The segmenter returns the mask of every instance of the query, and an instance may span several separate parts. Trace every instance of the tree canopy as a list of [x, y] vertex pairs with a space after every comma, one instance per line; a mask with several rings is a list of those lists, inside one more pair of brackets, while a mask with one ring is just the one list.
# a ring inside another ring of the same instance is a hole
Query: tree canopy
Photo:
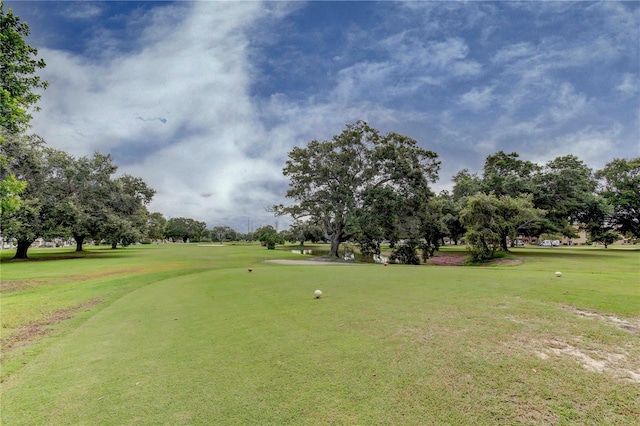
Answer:
[[43, 59], [37, 59], [37, 50], [26, 43], [25, 38], [31, 33], [27, 23], [21, 21], [19, 17], [13, 14], [11, 8], [4, 12], [4, 4], [0, 0], [0, 125], [10, 131], [15, 132], [26, 128], [31, 117], [28, 109], [34, 106], [41, 96], [33, 91], [37, 89], [43, 89], [47, 87], [48, 83], [35, 74], [36, 70], [46, 65]]
[[291, 206], [275, 206], [276, 214], [288, 214], [297, 219], [309, 218], [315, 223], [322, 224], [331, 242], [330, 255], [337, 258], [340, 244], [352, 238], [358, 239], [363, 246], [378, 246], [384, 236], [399, 236], [408, 230], [409, 215], [414, 213], [408, 211], [407, 202], [412, 200], [414, 205], [425, 203], [433, 195], [428, 185], [437, 179], [439, 164], [437, 154], [419, 147], [414, 139], [393, 132], [383, 135], [363, 121], [358, 121], [328, 141], [313, 140], [305, 147], [296, 147], [290, 153], [282, 173], [290, 179], [286, 196], [295, 202]]
[[612, 211], [610, 217], [611, 222], [616, 225], [621, 233], [628, 233], [632, 235], [636, 238], [640, 238], [640, 157], [629, 159], [616, 159], [606, 164], [604, 168], [596, 173], [596, 177], [599, 179], [600, 187], [600, 194], [607, 199], [612, 207]]

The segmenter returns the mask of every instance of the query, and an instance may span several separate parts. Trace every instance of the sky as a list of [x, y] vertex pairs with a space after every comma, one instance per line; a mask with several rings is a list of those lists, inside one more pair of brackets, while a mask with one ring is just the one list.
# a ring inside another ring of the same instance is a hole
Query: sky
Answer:
[[276, 219], [267, 207], [292, 201], [285, 198], [288, 182], [282, 174], [288, 152], [313, 140], [328, 140], [359, 119], [384, 133], [394, 131], [414, 138], [422, 147], [436, 152], [442, 164], [434, 192], [451, 189], [451, 178], [462, 169], [480, 173], [486, 157], [501, 150], [542, 165], [559, 156], [574, 154], [596, 171], [614, 158], [640, 157], [640, 2], [483, 2], [424, 1], [420, 2], [185, 1], [171, 2], [5, 1], [5, 11], [10, 8], [32, 29], [28, 41], [48, 65], [37, 73], [50, 83], [33, 115], [32, 130], [53, 146], [76, 156], [112, 153], [119, 172], [141, 177], [157, 192], [149, 209], [171, 217], [187, 217], [206, 222], [210, 227], [228, 225], [240, 231], [268, 224], [286, 228], [287, 218]]

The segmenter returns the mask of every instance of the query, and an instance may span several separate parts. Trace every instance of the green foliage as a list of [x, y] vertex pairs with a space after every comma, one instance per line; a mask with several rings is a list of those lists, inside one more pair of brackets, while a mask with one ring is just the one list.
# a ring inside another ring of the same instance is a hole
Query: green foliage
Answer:
[[18, 209], [22, 203], [22, 200], [20, 196], [26, 189], [27, 183], [19, 180], [12, 174], [8, 174], [5, 172], [6, 164], [6, 159], [0, 155], [0, 218], [4, 215], [10, 215]]
[[324, 231], [322, 227], [309, 221], [297, 220], [289, 227], [288, 231], [283, 233], [284, 239], [292, 243], [299, 242], [302, 247], [305, 241], [310, 241], [313, 243], [320, 241], [324, 238]]
[[190, 218], [179, 217], [169, 219], [165, 228], [165, 237], [174, 240], [181, 240], [186, 243], [187, 241], [196, 242], [198, 241], [207, 233], [206, 228], [206, 223]]
[[154, 193], [141, 179], [126, 175], [116, 178], [111, 177], [117, 169], [109, 155], [94, 154], [92, 158], [84, 157], [77, 159], [67, 153], [47, 147], [44, 140], [35, 135], [25, 135], [18, 133], [4, 133], [5, 139], [0, 146], [0, 155], [10, 159], [2, 169], [26, 184], [19, 207], [10, 212], [2, 212], [3, 236], [17, 239], [20, 250], [15, 254], [19, 258], [26, 258], [29, 246], [38, 237], [48, 238], [73, 236], [77, 244], [76, 251], [81, 251], [85, 239], [92, 238], [98, 241], [106, 239], [113, 243], [128, 245], [141, 238], [146, 222], [147, 211], [145, 206], [151, 199]]
[[414, 240], [408, 240], [397, 245], [394, 249], [390, 257], [390, 261], [393, 263], [398, 262], [403, 264], [412, 265], [420, 265], [420, 259], [417, 254], [417, 250], [419, 246], [418, 242]]
[[487, 157], [484, 167], [483, 173], [482, 186], [483, 192], [487, 194], [492, 193], [498, 196], [508, 195], [514, 197], [532, 192], [532, 178], [539, 169], [539, 166], [529, 161], [524, 161], [519, 159], [519, 154], [515, 152], [508, 154], [500, 151], [495, 154]]
[[462, 222], [467, 228], [466, 238], [472, 257], [477, 261], [491, 259], [498, 250], [508, 251], [507, 239], [515, 240], [518, 234], [519, 227], [539, 220], [544, 212], [534, 208], [531, 195], [514, 198], [505, 194], [499, 197], [492, 193], [488, 195], [480, 193], [468, 198], [467, 204], [461, 213]]
[[166, 218], [162, 214], [158, 212], [153, 212], [148, 215], [147, 219], [146, 230], [147, 238], [151, 240], [160, 240], [164, 239], [165, 235], [165, 230], [167, 222]]
[[275, 249], [276, 244], [284, 244], [285, 242], [283, 235], [278, 233], [275, 228], [270, 225], [268, 225], [257, 229], [255, 232], [257, 239], [261, 242], [262, 246], [265, 246], [269, 249]]
[[45, 89], [48, 83], [35, 74], [37, 69], [46, 67], [43, 59], [34, 59], [37, 55], [37, 50], [25, 43], [24, 38], [28, 36], [30, 32], [28, 25], [13, 14], [13, 10], [9, 9], [5, 12], [3, 2], [0, 2], [0, 126], [12, 132], [16, 132], [27, 129], [31, 116], [28, 111], [40, 98], [39, 94], [34, 93], [34, 89]]
[[53, 176], [53, 171], [49, 166], [49, 160], [55, 156], [57, 151], [48, 148], [42, 139], [34, 135], [25, 135], [17, 133], [8, 133], [3, 131], [4, 140], [0, 146], [0, 155], [7, 159], [4, 170], [7, 175], [13, 175], [18, 180], [27, 184], [21, 196], [21, 202], [17, 208], [2, 214], [2, 229], [3, 237], [14, 238], [18, 241], [18, 251], [15, 257], [26, 258], [28, 248], [36, 238], [47, 235], [57, 230], [59, 223], [54, 213], [57, 207], [58, 198], [49, 192], [49, 185]]
[[595, 183], [591, 169], [574, 155], [568, 155], [549, 161], [536, 175], [533, 180], [534, 186], [534, 204], [547, 212], [544, 222], [536, 224], [538, 233], [543, 232], [556, 232], [570, 237], [575, 236], [575, 231], [572, 225], [580, 218], [587, 206], [588, 200], [595, 191]]
[[[401, 235], [405, 230], [402, 225], [410, 205], [414, 207], [427, 200], [432, 195], [428, 184], [436, 180], [439, 166], [434, 152], [421, 149], [413, 139], [393, 132], [382, 135], [362, 120], [347, 126], [343, 132], [324, 142], [312, 141], [304, 148], [295, 147], [289, 154], [283, 173], [290, 178], [289, 189], [286, 195], [296, 203], [290, 206], [274, 206], [277, 214], [288, 214], [295, 218], [309, 218], [312, 222], [321, 224], [331, 241], [330, 255], [337, 257], [340, 244], [351, 239], [356, 239], [364, 252], [375, 253], [383, 235]], [[389, 195], [384, 200], [381, 195]]]
[[596, 173], [596, 177], [600, 180], [601, 185], [600, 194], [605, 197], [613, 208], [610, 218], [611, 223], [616, 225], [618, 231], [624, 234], [628, 233], [640, 239], [640, 157], [629, 159], [615, 159], [607, 164], [604, 168]]
[[228, 226], [216, 226], [210, 231], [212, 241], [222, 242], [229, 241], [238, 241], [239, 239], [238, 233], [233, 229]]

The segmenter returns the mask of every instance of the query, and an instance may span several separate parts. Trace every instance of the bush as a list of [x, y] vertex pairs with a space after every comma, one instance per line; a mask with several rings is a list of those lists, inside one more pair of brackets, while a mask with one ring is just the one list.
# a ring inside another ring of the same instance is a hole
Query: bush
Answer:
[[405, 264], [420, 265], [420, 259], [417, 253], [417, 248], [418, 244], [413, 241], [409, 241], [396, 247], [391, 255], [390, 259], [392, 263], [399, 262]]

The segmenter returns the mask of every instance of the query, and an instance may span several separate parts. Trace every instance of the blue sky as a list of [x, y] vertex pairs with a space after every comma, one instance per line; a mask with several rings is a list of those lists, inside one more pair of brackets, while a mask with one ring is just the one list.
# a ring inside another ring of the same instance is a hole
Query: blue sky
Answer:
[[30, 42], [48, 64], [40, 74], [50, 83], [39, 104], [42, 110], [34, 114], [33, 129], [53, 146], [77, 155], [90, 155], [95, 151], [113, 154], [121, 171], [142, 177], [158, 192], [150, 208], [169, 217], [187, 216], [215, 225], [228, 225], [245, 230], [248, 218], [254, 226], [275, 223], [265, 207], [284, 202], [287, 183], [281, 172], [289, 151], [314, 139], [325, 140], [342, 131], [346, 124], [362, 119], [383, 132], [394, 131], [413, 137], [425, 148], [438, 152], [442, 165], [436, 191], [449, 188], [451, 177], [463, 168], [479, 172], [486, 157], [500, 150], [518, 152], [522, 158], [542, 164], [561, 155], [574, 154], [596, 170], [614, 158], [640, 156], [640, 2], [287, 2], [111, 2], [5, 1], [31, 28]]

